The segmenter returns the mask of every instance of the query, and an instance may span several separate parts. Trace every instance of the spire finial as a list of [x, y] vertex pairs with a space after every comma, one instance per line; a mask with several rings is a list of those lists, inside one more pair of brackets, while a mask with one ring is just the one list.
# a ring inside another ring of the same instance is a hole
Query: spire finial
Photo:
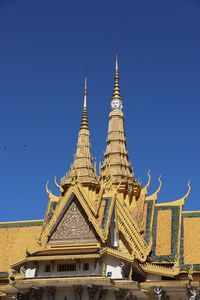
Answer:
[[86, 109], [87, 109], [87, 78], [85, 75], [84, 89], [84, 101], [83, 108]]
[[88, 121], [87, 106], [87, 78], [85, 75], [84, 86], [84, 94], [83, 105], [83, 109], [81, 121], [81, 125], [80, 128], [83, 128], [88, 129]]
[[76, 153], [74, 156], [74, 161], [69, 172], [66, 175], [61, 181], [62, 185], [66, 185], [68, 186], [72, 184], [77, 181], [86, 186], [95, 186], [99, 183], [96, 175], [94, 171], [94, 167], [91, 152], [90, 136], [90, 132], [88, 124], [87, 101], [87, 80], [86, 75], [84, 81], [83, 94], [83, 107], [81, 119], [81, 123], [78, 135], [78, 140], [77, 144]]
[[118, 73], [118, 53], [116, 49], [116, 70]]
[[115, 70], [114, 87], [113, 94], [111, 102], [111, 106], [112, 110], [116, 110], [117, 109], [122, 110], [122, 100], [120, 92], [119, 81], [119, 68], [118, 57], [118, 53], [116, 50], [116, 57]]

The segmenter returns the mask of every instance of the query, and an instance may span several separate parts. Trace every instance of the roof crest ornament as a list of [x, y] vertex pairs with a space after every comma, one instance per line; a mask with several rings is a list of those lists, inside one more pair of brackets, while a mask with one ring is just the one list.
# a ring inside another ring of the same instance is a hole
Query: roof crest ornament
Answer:
[[115, 68], [115, 72], [114, 85], [113, 94], [111, 102], [111, 109], [114, 110], [122, 110], [123, 106], [122, 105], [122, 100], [120, 92], [119, 79], [119, 66], [118, 57], [118, 53], [116, 53], [116, 59]]
[[52, 194], [51, 190], [49, 190], [48, 185], [49, 185], [49, 181], [47, 181], [46, 186], [46, 192], [48, 195]]
[[85, 108], [86, 110], [87, 106], [87, 78], [85, 75], [84, 89], [84, 103], [83, 108]]
[[50, 181], [47, 181], [46, 186], [46, 192], [50, 200], [58, 201], [59, 197], [53, 194], [51, 190], [48, 188], [49, 182]]
[[88, 124], [88, 120], [87, 105], [87, 79], [85, 75], [84, 86], [84, 90], [83, 105], [83, 109], [82, 113], [81, 124], [80, 129], [89, 129]]
[[147, 175], [148, 175], [148, 180], [146, 184], [143, 188], [143, 191], [145, 191], [145, 195], [146, 194], [149, 187], [150, 187], [151, 179], [151, 173], [149, 168]]
[[191, 190], [190, 180], [189, 180], [187, 185], [188, 187], [188, 189], [185, 195], [178, 199], [173, 201], [170, 201], [162, 203], [157, 204], [157, 206], [165, 206], [167, 204], [168, 206], [168, 204], [172, 206], [175, 205], [173, 206], [179, 205], [184, 206], [185, 202], [185, 200], [189, 197]]
[[161, 175], [158, 177], [159, 185], [157, 189], [153, 194], [146, 197], [145, 200], [155, 200], [156, 202], [159, 193], [160, 193], [162, 185]]
[[[175, 201], [175, 202], [180, 202], [183, 206], [185, 204], [185, 200], [189, 197], [191, 191], [191, 187], [190, 178], [188, 181], [187, 187], [188, 185], [188, 189], [185, 195], [179, 199]], [[174, 201], [173, 200], [172, 204], [174, 202]]]
[[57, 182], [57, 178], [55, 175], [54, 179], [54, 183], [57, 188], [59, 188], [60, 192], [63, 193], [64, 191], [64, 190]]

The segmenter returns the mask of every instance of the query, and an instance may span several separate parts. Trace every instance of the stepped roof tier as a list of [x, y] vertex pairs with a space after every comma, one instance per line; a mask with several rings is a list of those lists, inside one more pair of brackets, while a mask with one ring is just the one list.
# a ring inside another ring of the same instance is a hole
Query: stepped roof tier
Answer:
[[119, 86], [119, 79], [118, 58], [116, 57], [115, 81], [109, 120], [107, 143], [104, 160], [98, 177], [92, 160], [87, 108], [87, 86], [85, 80], [83, 110], [76, 152], [69, 172], [62, 178], [60, 183], [54, 180], [58, 191], [56, 195], [51, 192], [47, 183], [46, 188], [48, 199], [46, 212], [43, 220], [11, 222], [0, 223], [0, 299], [32, 299], [39, 300], [53, 299], [88, 300], [97, 299], [189, 299], [198, 299], [193, 297], [199, 293], [200, 269], [200, 211], [184, 211], [185, 200], [189, 197], [191, 188], [189, 181], [187, 190], [181, 198], [161, 204], [158, 199], [162, 186], [161, 178], [158, 179], [158, 188], [152, 195], [148, 192], [151, 182], [151, 173], [148, 173], [147, 183], [143, 185], [136, 180], [128, 156], [124, 123], [124, 115], [122, 109], [122, 99]]

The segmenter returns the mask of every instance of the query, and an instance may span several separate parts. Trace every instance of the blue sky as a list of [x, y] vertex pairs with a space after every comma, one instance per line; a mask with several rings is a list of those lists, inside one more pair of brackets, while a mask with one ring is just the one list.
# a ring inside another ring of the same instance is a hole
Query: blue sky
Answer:
[[102, 1], [87, 0], [83, 1], [49, 0], [0, 0], [0, 179], [1, 221], [43, 218], [48, 199], [45, 192], [46, 181], [50, 180], [54, 192], [53, 181], [54, 176], [61, 178], [69, 168], [75, 151], [82, 107], [84, 71], [87, 64], [88, 84], [88, 107], [93, 157], [103, 159], [113, 84], [114, 65], [116, 44], [118, 43], [120, 67], [120, 82], [123, 101], [129, 157], [133, 165], [136, 176], [145, 184], [147, 177], [147, 171], [151, 168], [152, 182], [149, 193], [156, 189], [158, 175], [162, 175], [163, 187], [159, 197], [160, 201], [176, 200], [187, 192], [187, 182], [190, 177], [192, 188], [191, 195], [186, 201], [185, 210], [200, 209], [199, 193], [200, 147], [199, 131], [200, 117], [200, 2], [196, 0], [174, 0], [162, 1], [158, 0]]

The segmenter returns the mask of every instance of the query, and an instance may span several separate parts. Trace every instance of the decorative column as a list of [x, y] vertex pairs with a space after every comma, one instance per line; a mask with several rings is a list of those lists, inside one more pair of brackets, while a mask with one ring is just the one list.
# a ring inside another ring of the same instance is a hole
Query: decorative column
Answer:
[[74, 286], [75, 300], [82, 300], [83, 289], [82, 286]]
[[191, 300], [197, 300], [198, 298], [199, 293], [198, 292], [196, 289], [192, 288], [189, 286], [188, 288], [187, 286], [187, 291], [188, 299]]
[[159, 287], [156, 287], [155, 289], [154, 287], [154, 291], [155, 299], [160, 300], [162, 300], [166, 299], [166, 295], [165, 291], [161, 290], [163, 289]]
[[48, 300], [55, 300], [55, 296], [56, 288], [53, 286], [48, 286], [47, 288]]
[[128, 291], [127, 289], [118, 289], [120, 290], [116, 290], [115, 293], [115, 299], [118, 300], [125, 300], [127, 295]]
[[35, 299], [39, 300], [42, 300], [43, 298], [43, 288], [39, 288], [41, 289], [38, 289], [36, 295], [37, 293], [37, 298]]
[[43, 292], [43, 288], [36, 289], [34, 288], [30, 288], [29, 293], [29, 300], [42, 300]]
[[27, 294], [18, 293], [17, 296], [17, 300], [29, 300], [29, 295]]
[[99, 286], [93, 286], [91, 289], [89, 286], [88, 290], [89, 296], [89, 300], [104, 300], [105, 298], [105, 296], [107, 291], [101, 287]]
[[29, 300], [37, 300], [36, 289], [30, 288], [29, 293]]

